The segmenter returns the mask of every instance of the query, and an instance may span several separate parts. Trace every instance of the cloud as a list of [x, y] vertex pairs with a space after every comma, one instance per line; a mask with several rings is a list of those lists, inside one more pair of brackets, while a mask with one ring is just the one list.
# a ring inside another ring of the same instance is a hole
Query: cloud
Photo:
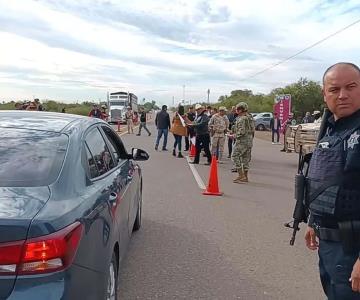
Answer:
[[240, 88], [250, 88], [257, 92], [265, 92], [304, 77], [319, 79], [323, 70], [329, 65], [339, 60], [346, 60], [359, 63], [358, 54], [360, 46], [357, 41], [360, 25], [354, 26], [291, 60], [256, 77], [251, 76], [346, 26], [357, 19], [360, 6], [357, 0], [336, 1], [316, 0], [278, 0], [270, 2], [258, 0], [244, 2], [233, 0], [159, 0], [155, 1], [137, 0], [108, 1], [96, 0], [60, 1], [50, 0], [28, 1], [13, 0], [4, 2], [0, 0], [0, 38], [4, 47], [0, 48], [0, 98], [24, 97], [36, 93], [45, 97], [67, 97], [63, 100], [71, 101], [73, 97], [104, 98], [107, 90], [125, 89], [134, 91], [141, 98], [152, 97], [163, 103], [170, 103], [173, 97], [182, 99], [182, 85], [186, 85], [188, 98], [203, 99], [207, 89], [211, 88], [211, 96], [214, 101], [218, 96]]

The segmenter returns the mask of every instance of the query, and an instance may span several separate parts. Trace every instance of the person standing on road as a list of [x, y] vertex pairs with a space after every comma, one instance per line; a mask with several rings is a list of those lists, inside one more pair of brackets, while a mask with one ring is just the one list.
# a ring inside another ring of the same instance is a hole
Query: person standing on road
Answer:
[[196, 136], [196, 145], [195, 143], [196, 150], [196, 154], [194, 159], [193, 164], [199, 164], [200, 158], [201, 149], [204, 149], [207, 159], [206, 165], [211, 165], [211, 155], [209, 147], [210, 143], [210, 136], [208, 126], [209, 121], [209, 117], [206, 112], [205, 108], [201, 104], [196, 104], [195, 109], [197, 113], [196, 118], [193, 123], [189, 124], [189, 125], [194, 127], [195, 132]]
[[306, 112], [305, 116], [302, 121], [303, 124], [312, 123], [313, 123], [313, 118], [311, 116], [310, 112]]
[[[190, 126], [187, 127], [188, 131], [188, 135], [185, 138], [185, 151], [189, 151], [190, 147], [190, 142], [191, 138], [195, 136], [194, 128]], [[188, 121], [192, 122], [195, 120], [195, 116], [194, 107], [190, 105], [188, 113], [187, 112], [186, 116], [188, 120]]]
[[41, 103], [40, 104], [40, 100], [37, 98], [33, 100], [35, 101], [34, 102], [36, 106], [38, 111], [44, 111], [44, 109]]
[[306, 246], [312, 250], [318, 250], [320, 275], [322, 286], [328, 299], [360, 299], [360, 262], [359, 258], [360, 246], [360, 139], [360, 68], [352, 63], [337, 63], [326, 70], [323, 76], [323, 90], [324, 100], [332, 116], [325, 116], [322, 124], [324, 136], [319, 136], [319, 140], [311, 158], [307, 175], [306, 194], [306, 201], [309, 205], [310, 214], [305, 238]]
[[100, 119], [102, 118], [102, 114], [97, 104], [94, 104], [92, 110], [90, 111], [88, 116], [91, 117], [96, 118], [100, 118]]
[[173, 134], [175, 140], [172, 155], [176, 157], [176, 147], [178, 147], [178, 158], [183, 158], [183, 156], [181, 152], [182, 150], [182, 138], [183, 136], [187, 136], [187, 130], [184, 119], [182, 121], [181, 119], [184, 115], [184, 108], [185, 107], [180, 104], [179, 103], [178, 109], [173, 118], [172, 122], [172, 126], [170, 130]]
[[130, 106], [129, 107], [128, 105], [127, 110], [125, 114], [125, 117], [127, 125], [128, 130], [128, 134], [133, 133], [133, 128], [134, 124], [133, 123], [133, 119], [134, 115], [132, 110]]
[[270, 120], [270, 128], [272, 131], [272, 144], [275, 144], [275, 140], [274, 139], [276, 133], [276, 144], [279, 144], [280, 135], [281, 123], [280, 119], [278, 118], [278, 114], [276, 113], [274, 113], [274, 117]]
[[234, 183], [244, 183], [248, 182], [248, 175], [249, 165], [251, 158], [251, 152], [253, 144], [253, 140], [255, 129], [254, 122], [252, 118], [248, 113], [248, 105], [244, 102], [240, 102], [236, 107], [238, 117], [234, 126], [233, 129], [235, 139], [235, 143], [232, 155], [232, 159], [234, 163], [238, 173], [238, 177], [233, 180]]
[[104, 121], [108, 121], [108, 117], [109, 117], [107, 113], [107, 109], [106, 105], [102, 105], [101, 108], [102, 118]]
[[133, 125], [136, 126], [138, 125], [139, 119], [138, 113], [135, 111], [133, 113]]
[[158, 150], [159, 143], [161, 139], [162, 135], [164, 135], [164, 137], [162, 151], [167, 151], [167, 147], [166, 149], [167, 144], [168, 132], [170, 128], [171, 124], [170, 123], [170, 118], [168, 113], [167, 112], [167, 106], [163, 105], [161, 111], [156, 114], [155, 122], [156, 128], [157, 126], [158, 133], [155, 146], [155, 150]]
[[316, 109], [313, 113], [313, 122], [316, 123], [321, 123], [322, 118], [321, 117], [321, 112], [317, 110]]
[[284, 140], [283, 142], [284, 146], [283, 149], [279, 150], [282, 152], [290, 152], [290, 150], [286, 150], [286, 133], [289, 126], [295, 126], [296, 124], [296, 119], [294, 117], [293, 113], [289, 113], [289, 116], [285, 124], [285, 127], [283, 132], [284, 136]]
[[150, 135], [151, 137], [151, 133], [148, 129], [146, 125], [146, 119], [147, 121], [146, 113], [144, 109], [144, 108], [141, 107], [140, 110], [140, 121], [139, 130], [137, 136], [140, 136], [141, 135], [141, 131], [143, 127], [147, 132], [149, 137]]
[[[231, 133], [232, 129], [232, 128], [235, 123], [235, 121], [237, 117], [236, 107], [234, 106], [232, 106], [232, 110], [231, 111], [229, 115], [228, 113], [229, 124], [229, 128], [228, 128]], [[234, 141], [234, 139], [230, 136], [232, 135], [228, 135], [228, 158], [231, 158]]]
[[229, 121], [226, 115], [225, 116], [226, 110], [225, 106], [221, 106], [218, 113], [214, 114], [211, 118], [209, 122], [209, 128], [210, 134], [212, 138], [211, 143], [211, 153], [213, 156], [216, 155], [218, 159], [219, 163], [222, 162], [223, 153], [224, 151], [225, 139], [225, 135], [228, 129], [229, 125]]

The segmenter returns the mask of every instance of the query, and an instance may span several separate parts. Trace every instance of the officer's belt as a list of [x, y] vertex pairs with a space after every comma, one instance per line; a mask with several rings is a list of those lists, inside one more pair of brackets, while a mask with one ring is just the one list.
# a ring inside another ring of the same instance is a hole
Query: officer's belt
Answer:
[[342, 241], [341, 240], [340, 231], [339, 229], [327, 228], [323, 228], [319, 227], [321, 228], [314, 228], [316, 235], [319, 239], [324, 240], [338, 242]]
[[354, 220], [352, 221], [343, 221], [338, 223], [339, 228], [335, 228], [315, 227], [314, 230], [316, 235], [319, 239], [337, 242], [342, 242], [349, 246], [353, 243], [360, 241], [360, 220]]

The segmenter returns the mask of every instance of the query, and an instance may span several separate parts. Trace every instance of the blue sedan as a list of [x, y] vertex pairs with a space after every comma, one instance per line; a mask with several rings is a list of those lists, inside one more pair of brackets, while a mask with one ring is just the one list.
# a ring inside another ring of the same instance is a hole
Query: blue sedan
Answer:
[[140, 166], [133, 161], [147, 160], [149, 155], [141, 149], [133, 149], [130, 155], [119, 137], [108, 124], [100, 120], [72, 115], [42, 112], [12, 111], [1, 111], [0, 117], [0, 299], [18, 300], [23, 299], [51, 300], [68, 299], [117, 299], [117, 281], [120, 263], [125, 254], [132, 232], [140, 228], [142, 211], [142, 176]]

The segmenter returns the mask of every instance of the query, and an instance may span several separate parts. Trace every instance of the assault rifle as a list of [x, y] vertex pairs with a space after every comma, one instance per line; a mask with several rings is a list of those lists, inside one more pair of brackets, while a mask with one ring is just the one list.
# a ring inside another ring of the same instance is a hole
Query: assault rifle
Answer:
[[[305, 191], [306, 189], [306, 179], [311, 158], [312, 152], [304, 155], [301, 146], [299, 154], [298, 169], [297, 173], [295, 177], [295, 206], [293, 214], [293, 221], [284, 224], [285, 227], [293, 229], [292, 236], [290, 240], [290, 245], [293, 246], [295, 241], [297, 231], [300, 231], [299, 224], [303, 222], [307, 223], [309, 213], [308, 209], [309, 203], [306, 203]], [[327, 121], [331, 114], [329, 110], [325, 108], [317, 141], [317, 145], [322, 138], [325, 134], [327, 129]]]

